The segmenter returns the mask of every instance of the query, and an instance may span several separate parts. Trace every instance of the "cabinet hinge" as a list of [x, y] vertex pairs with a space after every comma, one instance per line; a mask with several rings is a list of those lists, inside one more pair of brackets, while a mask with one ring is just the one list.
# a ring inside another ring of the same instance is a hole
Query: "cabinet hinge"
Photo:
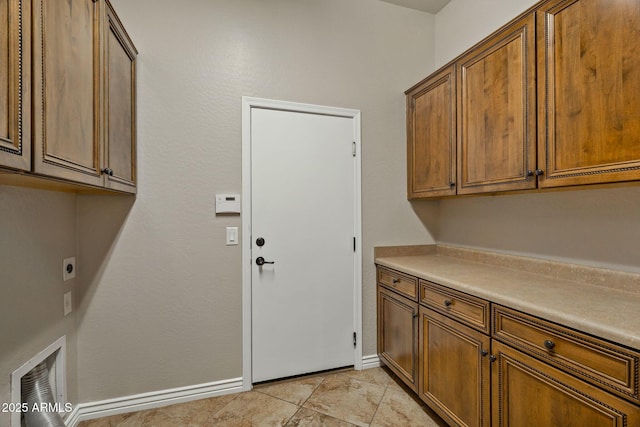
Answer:
[[354, 158], [356, 155], [356, 143], [357, 142], [353, 141], [352, 146], [352, 154]]
[[356, 332], [353, 332], [353, 344], [354, 348], [356, 347], [357, 343], [357, 336]]

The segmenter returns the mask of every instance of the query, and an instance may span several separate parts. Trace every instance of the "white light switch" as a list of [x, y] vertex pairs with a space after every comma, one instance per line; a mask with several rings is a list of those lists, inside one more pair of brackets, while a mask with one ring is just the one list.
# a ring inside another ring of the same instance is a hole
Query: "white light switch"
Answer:
[[226, 230], [226, 245], [238, 245], [238, 227], [227, 227]]
[[66, 316], [72, 312], [72, 292], [70, 291], [64, 294], [64, 316]]

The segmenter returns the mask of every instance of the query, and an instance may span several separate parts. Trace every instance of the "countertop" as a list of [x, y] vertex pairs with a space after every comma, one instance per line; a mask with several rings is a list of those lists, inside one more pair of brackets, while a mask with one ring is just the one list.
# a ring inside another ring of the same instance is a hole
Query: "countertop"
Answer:
[[[602, 270], [604, 275], [596, 282], [593, 272], [600, 270], [587, 267], [583, 270], [579, 267], [557, 263], [559, 271], [567, 267], [576, 274], [576, 281], [553, 276], [553, 268], [539, 270], [551, 273], [545, 274], [510, 267], [514, 265], [520, 266], [527, 263], [526, 258], [498, 255], [494, 260], [499, 259], [502, 265], [479, 262], [471, 259], [458, 257], [460, 250], [439, 250], [432, 253], [423, 255], [375, 256], [376, 264], [406, 273], [427, 280], [533, 315], [636, 349], [640, 351], [640, 293], [629, 292], [622, 287], [602, 285], [601, 281], [607, 282], [606, 277], [608, 270]], [[634, 284], [640, 279], [640, 275], [622, 273], [623, 282]], [[535, 261], [526, 269], [536, 270]], [[615, 276], [610, 282], [617, 282]], [[588, 280], [595, 281], [591, 285]]]

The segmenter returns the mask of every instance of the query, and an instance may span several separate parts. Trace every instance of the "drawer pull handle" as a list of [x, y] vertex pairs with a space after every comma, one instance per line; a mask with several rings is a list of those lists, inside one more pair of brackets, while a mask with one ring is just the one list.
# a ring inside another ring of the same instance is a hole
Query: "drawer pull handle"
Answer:
[[416, 311], [414, 314], [413, 312], [413, 317], [414, 319], [418, 317], [419, 315], [418, 311], [417, 313]]
[[400, 279], [394, 278], [393, 280], [392, 278], [392, 283], [395, 284], [399, 283], [400, 281]]
[[544, 346], [549, 350], [553, 350], [554, 349], [556, 344], [553, 341], [549, 340], [545, 340], [544, 342]]
[[453, 301], [449, 299], [448, 299], [444, 301], [444, 305], [448, 307], [452, 305], [453, 303]]

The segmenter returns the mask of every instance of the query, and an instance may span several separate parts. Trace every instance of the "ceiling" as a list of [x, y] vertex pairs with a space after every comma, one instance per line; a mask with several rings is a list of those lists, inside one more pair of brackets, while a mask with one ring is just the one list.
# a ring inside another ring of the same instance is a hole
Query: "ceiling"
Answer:
[[381, 0], [383, 1], [394, 4], [434, 14], [438, 13], [450, 0]]

